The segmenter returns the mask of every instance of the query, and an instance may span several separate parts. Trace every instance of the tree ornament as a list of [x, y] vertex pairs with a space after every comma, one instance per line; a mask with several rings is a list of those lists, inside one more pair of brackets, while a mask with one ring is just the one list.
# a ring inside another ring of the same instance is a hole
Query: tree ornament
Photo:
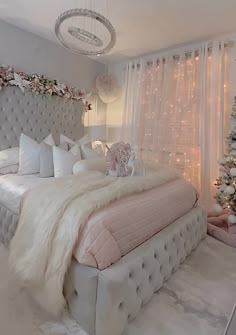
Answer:
[[217, 214], [221, 214], [223, 211], [222, 205], [221, 207], [219, 204], [215, 204], [213, 208], [213, 211]]
[[225, 192], [226, 185], [224, 184], [220, 186], [219, 189], [220, 192]]
[[229, 215], [228, 220], [229, 225], [235, 225], [236, 223], [236, 216], [234, 215]]
[[225, 193], [230, 194], [228, 195], [233, 195], [235, 192], [235, 188], [232, 186], [230, 185], [225, 188]]
[[236, 142], [232, 142], [234, 143], [230, 143], [232, 144], [230, 145], [232, 149], [236, 149]]
[[236, 177], [236, 168], [231, 168], [230, 170], [230, 174], [232, 177]]

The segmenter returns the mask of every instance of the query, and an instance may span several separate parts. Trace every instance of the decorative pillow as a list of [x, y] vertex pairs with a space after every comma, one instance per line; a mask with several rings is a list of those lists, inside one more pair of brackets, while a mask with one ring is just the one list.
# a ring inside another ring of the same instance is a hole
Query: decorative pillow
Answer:
[[79, 174], [83, 172], [90, 171], [97, 171], [101, 172], [105, 174], [106, 172], [106, 161], [104, 156], [103, 158], [99, 158], [84, 160], [79, 161], [73, 165], [73, 174]]
[[79, 146], [77, 143], [70, 151], [66, 151], [58, 147], [53, 146], [53, 152], [54, 172], [54, 176], [56, 177], [60, 177], [70, 175], [73, 173], [73, 167], [75, 163], [81, 159], [80, 150]]
[[45, 178], [54, 176], [54, 172], [53, 153], [53, 148], [52, 146], [47, 144], [44, 142], [43, 141], [40, 145], [40, 177]]
[[0, 168], [4, 168], [9, 166], [19, 164], [19, 148], [15, 147], [13, 148], [8, 149], [1, 151], [0, 152]]
[[107, 147], [107, 152], [106, 156], [107, 168], [109, 174], [113, 176], [122, 177], [128, 176], [129, 174], [128, 165], [131, 154], [131, 148], [130, 144], [122, 142], [117, 142], [119, 143], [114, 143], [111, 147]]
[[14, 164], [16, 165], [10, 165], [6, 167], [0, 168], [0, 175], [11, 174], [15, 174], [17, 173], [19, 168], [19, 164]]
[[[26, 135], [22, 133], [20, 137], [20, 144], [19, 165], [19, 174], [35, 174], [40, 172], [40, 144], [35, 141]], [[55, 143], [51, 134], [45, 138], [43, 142], [47, 143], [49, 145], [55, 145]]]

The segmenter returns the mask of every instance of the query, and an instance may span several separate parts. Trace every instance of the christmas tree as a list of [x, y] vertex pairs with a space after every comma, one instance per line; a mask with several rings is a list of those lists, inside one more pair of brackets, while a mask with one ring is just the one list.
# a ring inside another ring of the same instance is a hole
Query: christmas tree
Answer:
[[235, 96], [231, 114], [232, 124], [232, 129], [229, 134], [227, 138], [228, 154], [224, 158], [219, 161], [221, 175], [216, 181], [215, 185], [217, 186], [218, 190], [217, 194], [216, 194], [215, 198], [218, 204], [218, 212], [222, 211], [228, 211], [229, 214], [228, 221], [229, 226], [236, 224], [236, 124], [235, 126], [236, 120], [236, 98]]

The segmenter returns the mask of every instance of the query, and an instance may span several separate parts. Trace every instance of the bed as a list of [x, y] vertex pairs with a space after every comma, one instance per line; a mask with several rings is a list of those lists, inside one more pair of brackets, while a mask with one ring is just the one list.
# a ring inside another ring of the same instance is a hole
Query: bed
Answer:
[[[196, 203], [196, 193], [190, 185], [180, 180], [174, 180], [155, 188], [147, 191], [143, 194], [123, 198], [92, 214], [78, 239], [74, 252], [74, 257], [65, 279], [64, 292], [71, 314], [90, 335], [123, 335], [128, 322], [137, 316], [143, 306], [171, 275], [206, 235], [206, 214]], [[82, 117], [82, 109], [73, 102], [73, 106], [63, 102], [57, 97], [47, 98], [30, 94], [24, 94], [17, 89], [7, 88], [0, 100], [0, 149], [16, 146], [22, 131], [40, 141], [51, 132], [56, 135], [62, 133], [75, 138], [83, 134]], [[0, 176], [0, 237], [4, 244], [8, 244], [15, 232], [19, 218], [22, 198], [26, 192], [48, 182], [36, 176]], [[146, 207], [152, 223], [144, 228], [143, 223], [147, 215]], [[99, 233], [102, 237], [99, 243], [98, 235], [94, 226], [98, 227], [99, 222], [101, 226]], [[113, 224], [117, 216], [116, 212], [122, 213], [118, 216], [122, 224]], [[130, 220], [128, 226], [133, 228], [126, 232], [127, 218]], [[160, 202], [159, 208], [151, 202], [156, 198], [156, 205]], [[144, 208], [139, 211], [134, 208]], [[101, 248], [107, 242], [105, 249]], [[30, 123], [26, 121], [30, 117]]]

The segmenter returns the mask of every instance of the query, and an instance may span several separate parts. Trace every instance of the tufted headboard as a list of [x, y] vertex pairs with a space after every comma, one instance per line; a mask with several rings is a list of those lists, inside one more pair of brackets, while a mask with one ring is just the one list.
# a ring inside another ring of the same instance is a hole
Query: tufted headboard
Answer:
[[23, 93], [18, 87], [5, 87], [0, 92], [0, 150], [2, 150], [19, 145], [19, 139], [22, 132], [39, 142], [43, 140], [51, 132], [58, 143], [60, 132], [73, 139], [77, 139], [83, 136], [84, 131], [83, 118], [83, 103], [73, 100], [66, 101], [65, 99], [57, 96], [39, 95], [29, 92]]

